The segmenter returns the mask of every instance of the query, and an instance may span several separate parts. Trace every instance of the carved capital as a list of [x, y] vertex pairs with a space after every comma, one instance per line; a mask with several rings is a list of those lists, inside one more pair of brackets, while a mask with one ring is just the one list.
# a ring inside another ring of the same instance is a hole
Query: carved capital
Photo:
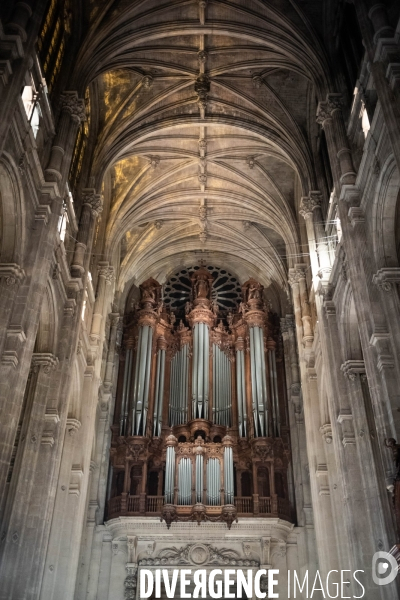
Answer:
[[365, 364], [363, 360], [348, 360], [341, 365], [341, 370], [345, 376], [351, 381], [355, 381], [359, 375], [365, 373]]
[[10, 287], [20, 283], [24, 280], [25, 276], [25, 272], [18, 264], [14, 263], [0, 263], [0, 279], [4, 279], [6, 285]]
[[323, 438], [327, 444], [331, 444], [333, 440], [332, 435], [332, 428], [330, 423], [327, 423], [320, 427], [320, 432]]
[[32, 361], [31, 363], [33, 368], [42, 369], [45, 374], [49, 375], [51, 371], [55, 369], [58, 363], [58, 358], [53, 355], [54, 354], [48, 353], [34, 353], [32, 356]]
[[328, 103], [326, 102], [319, 102], [317, 110], [316, 119], [317, 123], [323, 127], [324, 127], [327, 120], [331, 119], [331, 115], [328, 107]]
[[61, 111], [65, 111], [69, 113], [74, 120], [78, 121], [78, 123], [86, 121], [86, 112], [84, 99], [80, 99], [76, 91], [66, 91], [61, 95], [60, 100], [60, 105]]
[[396, 284], [400, 283], [400, 269], [396, 267], [390, 268], [382, 268], [373, 276], [372, 280], [375, 285], [381, 290], [385, 292], [390, 292], [396, 289]]
[[313, 214], [313, 209], [309, 197], [302, 197], [301, 200], [299, 210], [299, 214], [305, 219], [312, 218]]
[[288, 281], [291, 287], [298, 283], [301, 279], [305, 279], [306, 278], [305, 271], [303, 268], [295, 267], [297, 268], [293, 268], [289, 269], [289, 276]]
[[343, 95], [340, 93], [332, 93], [327, 95], [327, 103], [328, 109], [331, 115], [336, 111], [341, 111], [342, 107], [344, 103]]
[[99, 268], [99, 277], [105, 278], [106, 282], [106, 283], [110, 284], [113, 282], [114, 276], [114, 268], [109, 266], [102, 266], [100, 267]]
[[82, 199], [83, 205], [89, 206], [91, 210], [93, 215], [96, 219], [103, 210], [103, 198], [102, 194], [97, 194], [95, 189], [86, 188], [82, 190]]

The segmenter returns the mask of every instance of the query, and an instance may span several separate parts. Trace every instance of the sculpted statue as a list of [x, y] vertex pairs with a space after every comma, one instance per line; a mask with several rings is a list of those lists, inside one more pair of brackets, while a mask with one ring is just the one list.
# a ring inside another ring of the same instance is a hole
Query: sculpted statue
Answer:
[[202, 279], [198, 279], [195, 285], [197, 298], [206, 298], [208, 297], [209, 287], [208, 282]]
[[191, 277], [193, 288], [193, 297], [194, 301], [193, 303], [195, 307], [199, 305], [209, 308], [210, 306], [210, 298], [211, 286], [213, 278], [210, 273], [206, 268], [202, 266], [198, 271], [194, 272]]
[[150, 278], [140, 285], [140, 289], [141, 295], [140, 303], [142, 308], [150, 309], [154, 309], [159, 302], [160, 298], [161, 287], [159, 283], [154, 279]]
[[242, 286], [243, 296], [243, 300], [247, 303], [250, 310], [261, 310], [263, 306], [263, 286], [258, 282], [255, 279], [251, 278]]

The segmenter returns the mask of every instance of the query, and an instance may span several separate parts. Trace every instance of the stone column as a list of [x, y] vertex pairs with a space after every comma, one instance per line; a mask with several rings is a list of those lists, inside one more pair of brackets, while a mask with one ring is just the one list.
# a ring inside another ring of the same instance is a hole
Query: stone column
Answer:
[[321, 192], [317, 191], [311, 191], [308, 197], [302, 198], [299, 212], [306, 221], [307, 232], [309, 245], [312, 271], [314, 278], [317, 274], [321, 279], [328, 279], [331, 268], [328, 246], [326, 239], [326, 233], [323, 224], [323, 217], [321, 208], [322, 198]]
[[25, 0], [21, 2], [14, 2], [8, 21], [3, 22], [4, 30], [0, 44], [0, 54], [2, 58], [0, 65], [0, 97], [2, 108], [2, 116], [0, 124], [0, 155], [3, 150], [3, 146], [7, 139], [8, 132], [16, 106], [15, 99], [19, 95], [24, 84], [24, 80], [27, 70], [32, 66], [32, 56], [35, 51], [35, 47], [41, 24], [48, 4], [47, 0]]
[[[354, 185], [355, 176], [345, 132], [344, 122], [341, 110], [341, 100], [339, 94], [328, 94], [327, 101], [319, 104], [316, 120], [325, 128], [331, 165], [337, 167], [334, 171], [335, 186], [339, 197], [338, 206], [343, 234], [343, 240], [348, 262], [348, 271], [353, 291], [362, 348], [373, 404], [376, 424], [382, 447], [381, 451], [382, 461], [386, 474], [388, 486], [393, 475], [393, 466], [390, 452], [383, 445], [385, 438], [400, 436], [400, 415], [397, 410], [399, 379], [393, 368], [397, 360], [392, 349], [390, 328], [381, 307], [381, 302], [378, 291], [372, 282], [374, 273], [373, 268], [374, 261], [370, 251], [370, 243], [366, 230], [363, 210], [359, 206], [360, 200], [358, 188]], [[342, 157], [341, 162], [337, 165], [337, 156]]]
[[102, 211], [103, 205], [103, 199], [101, 194], [97, 194], [94, 189], [87, 188], [82, 191], [82, 209], [77, 236], [71, 270], [74, 277], [81, 277], [85, 270], [84, 263], [85, 255], [88, 244], [91, 241], [95, 222], [96, 219]]
[[[344, 501], [344, 510], [343, 515], [347, 524], [346, 542], [342, 545], [348, 548], [347, 560], [350, 568], [364, 568], [371, 563], [373, 554], [376, 550], [376, 539], [380, 539], [386, 548], [391, 548], [388, 538], [389, 523], [385, 521], [386, 508], [384, 507], [386, 492], [382, 483], [383, 476], [376, 478], [376, 463], [372, 449], [370, 436], [365, 437], [366, 429], [370, 430], [367, 419], [365, 402], [360, 389], [356, 390], [353, 383], [358, 379], [358, 375], [363, 368], [363, 361], [350, 360], [341, 365], [341, 348], [335, 307], [333, 301], [326, 299], [324, 303], [326, 315], [324, 319], [327, 332], [326, 348], [324, 352], [326, 363], [330, 365], [328, 384], [329, 409], [332, 428], [333, 446], [339, 473], [338, 490]], [[371, 581], [367, 568], [366, 598], [385, 597], [385, 593]], [[370, 468], [365, 469], [366, 459]], [[346, 378], [340, 375], [345, 372]]]
[[[29, 519], [35, 521], [43, 506], [35, 503], [36, 469], [43, 446], [52, 445], [51, 427], [54, 420], [58, 420], [58, 415], [46, 413], [46, 406], [53, 369], [57, 367], [58, 359], [51, 354], [34, 354], [32, 360], [32, 371], [35, 378], [31, 393], [28, 398], [22, 425], [20, 440], [13, 472], [2, 525], [3, 542], [0, 550], [2, 557], [0, 571], [1, 584], [0, 599], [18, 597], [26, 589], [27, 579], [21, 577], [22, 572], [26, 573], [35, 566], [35, 554], [32, 550], [36, 536], [36, 529], [29, 526]], [[32, 581], [31, 592], [33, 596], [37, 590]]]
[[314, 339], [312, 327], [311, 314], [306, 279], [306, 265], [299, 264], [295, 266], [295, 268], [289, 270], [289, 284], [291, 285], [295, 312], [297, 333], [301, 335], [301, 343], [308, 351], [311, 347]]
[[301, 389], [300, 378], [294, 330], [294, 320], [292, 315], [287, 315], [285, 319], [281, 319], [281, 328], [284, 347], [285, 369], [287, 388], [287, 393], [290, 403], [288, 407], [290, 434], [292, 453], [292, 464], [295, 495], [295, 505], [297, 516], [297, 521], [300, 527], [305, 525], [305, 519], [304, 506], [311, 506], [311, 498], [309, 484], [309, 480], [306, 476], [306, 470], [308, 462], [307, 456], [306, 437], [304, 422], [303, 407], [301, 395]]
[[80, 99], [76, 91], [65, 91], [60, 98], [60, 115], [57, 127], [57, 132], [52, 145], [49, 162], [45, 171], [46, 181], [58, 182], [61, 197], [63, 197], [65, 185], [68, 177], [72, 155], [78, 129], [81, 123], [86, 120], [86, 115], [84, 99]]
[[90, 336], [92, 342], [98, 344], [101, 338], [103, 317], [104, 315], [107, 287], [112, 285], [114, 277], [114, 271], [113, 267], [109, 267], [107, 263], [99, 263], [99, 267], [97, 287], [97, 293], [94, 305]]
[[395, 349], [394, 358], [400, 357], [400, 298], [399, 294], [400, 276], [400, 268], [396, 267], [380, 268], [373, 276], [372, 281], [379, 290], [380, 299], [385, 312], [387, 322], [390, 324], [391, 343]]
[[26, 276], [25, 272], [18, 264], [12, 263], [0, 263], [0, 351], [1, 353], [5, 341], [7, 328], [17, 294], [20, 286], [24, 281]]
[[[48, 278], [53, 262], [54, 246], [65, 183], [69, 168], [71, 147], [75, 140], [77, 129], [81, 120], [85, 117], [83, 100], [79, 100], [76, 92], [67, 92], [62, 99], [62, 107], [55, 140], [52, 149], [48, 168], [45, 172], [46, 179], [41, 188], [40, 202], [36, 209], [35, 218], [30, 228], [30, 249], [23, 267], [28, 275], [24, 280], [20, 269], [15, 268], [15, 274], [6, 278], [11, 284], [12, 278], [23, 280], [14, 296], [14, 300], [8, 322], [8, 327], [0, 330], [0, 348], [2, 352], [0, 363], [0, 404], [3, 418], [0, 424], [0, 490], [4, 491], [7, 474], [11, 458], [18, 420], [29, 370], [39, 322], [43, 296], [48, 285]], [[57, 357], [61, 360], [60, 352]]]
[[372, 0], [353, 0], [357, 14], [359, 24], [368, 57], [369, 65], [380, 104], [395, 157], [398, 169], [400, 172], [400, 111], [398, 106], [400, 87], [400, 80], [398, 68], [399, 39], [389, 21], [387, 9], [383, 1]]

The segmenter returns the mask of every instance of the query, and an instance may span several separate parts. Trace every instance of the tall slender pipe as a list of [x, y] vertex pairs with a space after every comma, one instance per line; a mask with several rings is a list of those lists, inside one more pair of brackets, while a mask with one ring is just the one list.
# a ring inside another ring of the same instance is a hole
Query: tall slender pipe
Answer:
[[203, 324], [204, 332], [204, 339], [203, 348], [204, 356], [203, 360], [204, 366], [204, 418], [208, 419], [208, 411], [209, 389], [209, 332], [207, 324]]

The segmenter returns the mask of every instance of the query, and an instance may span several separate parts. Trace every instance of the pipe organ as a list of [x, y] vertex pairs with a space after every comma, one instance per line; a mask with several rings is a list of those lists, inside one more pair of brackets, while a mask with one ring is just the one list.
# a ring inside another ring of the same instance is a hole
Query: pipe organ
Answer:
[[287, 473], [290, 460], [289, 428], [286, 418], [286, 389], [278, 321], [265, 305], [262, 285], [251, 278], [241, 286], [242, 301], [231, 311], [218, 303], [218, 294], [213, 287], [212, 268], [194, 267], [188, 286], [191, 291], [184, 304], [175, 310], [168, 306], [159, 283], [150, 278], [140, 286], [140, 302], [126, 314], [119, 373], [111, 453], [112, 472], [108, 507], [109, 517], [136, 514], [160, 514], [169, 526], [174, 520], [224, 520], [229, 526], [236, 517], [262, 515], [291, 519], [291, 508], [288, 496]]

